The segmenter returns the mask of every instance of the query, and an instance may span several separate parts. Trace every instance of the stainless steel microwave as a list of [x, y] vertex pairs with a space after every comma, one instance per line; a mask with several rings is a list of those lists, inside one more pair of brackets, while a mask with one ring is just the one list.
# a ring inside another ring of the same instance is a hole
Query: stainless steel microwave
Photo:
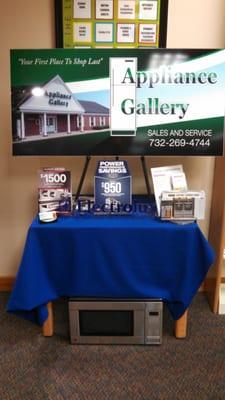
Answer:
[[163, 304], [161, 300], [150, 299], [146, 300], [138, 300], [106, 299], [102, 300], [96, 299], [78, 299], [70, 298], [69, 303], [70, 339], [72, 344], [143, 344], [148, 345], [157, 344], [161, 344], [162, 340], [162, 324]]

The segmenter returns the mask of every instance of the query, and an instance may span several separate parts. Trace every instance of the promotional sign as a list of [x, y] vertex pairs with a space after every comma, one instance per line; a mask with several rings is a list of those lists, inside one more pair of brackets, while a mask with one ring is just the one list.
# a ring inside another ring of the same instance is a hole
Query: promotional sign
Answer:
[[119, 160], [117, 161], [109, 161], [106, 160], [98, 162], [94, 183], [95, 201], [96, 207], [100, 209], [104, 212], [129, 212], [128, 208], [131, 206], [132, 198], [131, 200], [132, 192], [131, 186], [132, 184], [132, 180], [128, 169], [127, 162]]
[[97, 0], [93, 1], [89, 0], [62, 0], [63, 48], [86, 47], [102, 48], [105, 47], [109, 48], [128, 47], [159, 47], [159, 38], [161, 10], [161, 3], [165, 0]]
[[72, 200], [71, 177], [71, 173], [63, 168], [46, 168], [38, 171], [38, 209], [39, 213], [43, 213], [51, 211], [55, 211], [60, 214], [64, 214], [71, 213], [72, 209]]
[[50, 50], [11, 50], [11, 74], [13, 155], [170, 155], [223, 155], [224, 116], [225, 106], [225, 50], [147, 49], [54, 49]]

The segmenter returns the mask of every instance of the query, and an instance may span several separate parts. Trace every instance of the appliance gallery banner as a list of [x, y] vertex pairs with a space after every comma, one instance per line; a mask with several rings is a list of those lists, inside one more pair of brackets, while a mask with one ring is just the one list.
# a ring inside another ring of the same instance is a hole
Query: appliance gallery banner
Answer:
[[155, 49], [47, 49], [45, 50], [11, 50], [11, 57], [12, 129], [13, 155], [188, 155], [223, 155], [224, 116], [225, 110], [225, 50]]

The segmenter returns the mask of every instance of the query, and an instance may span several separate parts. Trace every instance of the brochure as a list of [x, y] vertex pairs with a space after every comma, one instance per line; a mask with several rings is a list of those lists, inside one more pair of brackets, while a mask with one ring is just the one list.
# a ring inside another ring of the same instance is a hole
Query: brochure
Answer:
[[187, 190], [187, 184], [185, 176], [182, 165], [174, 165], [170, 166], [151, 168], [151, 172], [153, 184], [158, 215], [160, 216], [160, 206], [162, 193], [177, 189], [182, 190]]
[[71, 177], [71, 173], [63, 168], [45, 168], [38, 171], [38, 209], [39, 213], [47, 212], [51, 211], [55, 211], [59, 214], [70, 214], [72, 211], [72, 196]]

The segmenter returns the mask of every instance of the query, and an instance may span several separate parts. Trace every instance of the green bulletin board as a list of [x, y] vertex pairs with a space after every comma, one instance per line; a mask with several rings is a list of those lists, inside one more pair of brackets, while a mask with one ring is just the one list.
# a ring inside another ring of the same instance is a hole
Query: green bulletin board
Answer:
[[71, 48], [142, 48], [151, 47], [155, 48], [162, 47], [166, 47], [166, 30], [167, 20], [168, 0], [68, 0], [56, 1], [56, 47]]

